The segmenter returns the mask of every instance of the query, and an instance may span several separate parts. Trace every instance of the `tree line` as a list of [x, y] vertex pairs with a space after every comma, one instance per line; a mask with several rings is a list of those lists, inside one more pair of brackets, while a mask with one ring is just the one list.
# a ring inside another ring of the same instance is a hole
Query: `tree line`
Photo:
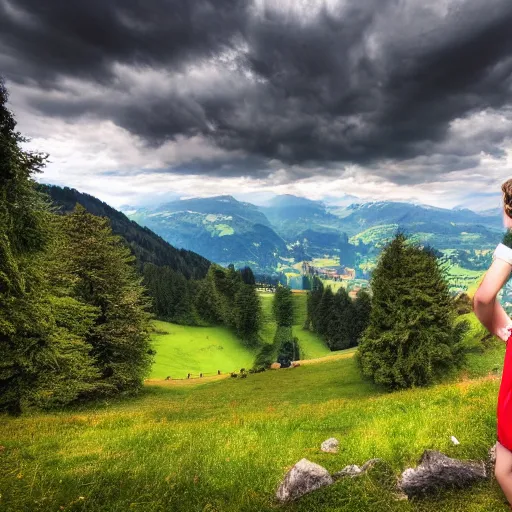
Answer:
[[257, 292], [254, 275], [249, 267], [236, 270], [232, 264], [225, 268], [215, 264], [211, 265], [204, 279], [198, 280], [188, 280], [181, 274], [168, 267], [158, 267], [147, 262], [143, 269], [144, 283], [153, 300], [153, 310], [157, 317], [163, 320], [186, 325], [207, 326], [224, 325], [233, 330], [246, 346], [253, 347], [259, 344], [258, 334], [262, 319], [260, 299]]
[[371, 308], [371, 295], [362, 287], [357, 293], [356, 297], [353, 301], [344, 287], [340, 287], [337, 292], [333, 293], [331, 286], [324, 286], [322, 281], [315, 275], [312, 280], [311, 290], [308, 294], [307, 303], [307, 317], [304, 328], [317, 333], [323, 338], [331, 350], [339, 350], [357, 346], [362, 333], [368, 324]]

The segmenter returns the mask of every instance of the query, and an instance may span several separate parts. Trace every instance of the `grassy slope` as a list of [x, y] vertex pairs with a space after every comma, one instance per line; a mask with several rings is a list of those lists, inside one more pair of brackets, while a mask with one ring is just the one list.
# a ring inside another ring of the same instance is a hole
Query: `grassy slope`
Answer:
[[[421, 389], [387, 393], [361, 379], [353, 358], [249, 375], [248, 379], [231, 379], [182, 387], [151, 387], [139, 398], [68, 411], [28, 415], [18, 418], [0, 417], [0, 508], [3, 512], [65, 510], [105, 512], [146, 511], [250, 512], [280, 510], [312, 512], [319, 511], [495, 511], [504, 510], [502, 492], [494, 477], [463, 491], [441, 493], [438, 497], [411, 502], [394, 500], [393, 483], [405, 468], [416, 465], [424, 449], [435, 449], [462, 459], [484, 459], [495, 440], [495, 408], [500, 376], [491, 370], [502, 366], [504, 345], [498, 341], [484, 354], [470, 355], [466, 372], [474, 377]], [[341, 479], [331, 486], [317, 490], [284, 508], [273, 504], [274, 493], [287, 470], [304, 456], [333, 472], [378, 456], [384, 461], [361, 477]], [[322, 441], [332, 436], [340, 439], [340, 453], [330, 455], [319, 450]], [[456, 447], [449, 439], [453, 434], [461, 443]]]
[[217, 369], [224, 373], [238, 370], [243, 367], [250, 368], [255, 358], [256, 352], [243, 346], [240, 341], [229, 329], [222, 327], [197, 327], [183, 326], [155, 320], [155, 325], [158, 330], [167, 332], [169, 334], [152, 334], [153, 346], [158, 353], [150, 377], [154, 379], [170, 376], [174, 378], [186, 378], [189, 372], [196, 376], [201, 372], [205, 375], [217, 374]]
[[[298, 338], [301, 351], [300, 359], [309, 359], [321, 357], [342, 351], [331, 352], [329, 349], [317, 334], [301, 329], [306, 319], [307, 294], [294, 293], [293, 298], [295, 315], [293, 329], [293, 334]], [[273, 320], [271, 308], [272, 308], [273, 293], [261, 293], [262, 304], [264, 319], [262, 331], [262, 338], [269, 343], [273, 341], [276, 327], [275, 321]]]
[[[217, 374], [217, 369], [223, 373], [237, 371], [243, 367], [248, 368], [252, 367], [257, 351], [246, 348], [229, 329], [222, 327], [196, 327], [184, 326], [158, 321], [154, 321], [155, 327], [160, 330], [169, 334], [152, 334], [153, 346], [158, 353], [150, 375], [150, 379], [163, 379], [168, 376], [172, 378], [186, 378], [189, 371], [193, 376]], [[316, 334], [301, 329], [306, 317], [306, 294], [293, 294], [296, 316], [293, 334], [299, 338], [302, 351], [301, 358], [308, 359], [320, 357], [334, 353], [330, 351]], [[273, 342], [276, 325], [272, 317], [271, 309], [273, 294], [261, 294], [264, 318], [261, 334], [263, 339], [269, 343]]]

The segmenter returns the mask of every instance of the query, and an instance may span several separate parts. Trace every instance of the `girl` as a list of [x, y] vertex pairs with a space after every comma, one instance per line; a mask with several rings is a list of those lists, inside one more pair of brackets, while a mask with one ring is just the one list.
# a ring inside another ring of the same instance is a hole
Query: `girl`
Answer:
[[495, 475], [505, 495], [512, 511], [512, 341], [512, 321], [506, 313], [497, 298], [497, 294], [509, 278], [512, 268], [512, 235], [512, 205], [512, 178], [503, 183], [501, 187], [503, 194], [503, 224], [507, 231], [502, 243], [498, 244], [492, 256], [492, 262], [473, 298], [473, 308], [476, 315], [489, 332], [497, 336], [506, 343], [506, 349], [496, 411], [497, 417], [497, 433]]

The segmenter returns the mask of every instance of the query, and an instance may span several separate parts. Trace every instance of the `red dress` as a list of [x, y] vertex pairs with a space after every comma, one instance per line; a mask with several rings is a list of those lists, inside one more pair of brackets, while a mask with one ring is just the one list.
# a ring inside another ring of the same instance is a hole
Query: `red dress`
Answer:
[[500, 443], [509, 450], [512, 451], [512, 342], [512, 331], [511, 329], [507, 342], [501, 381], [499, 390], [497, 408], [497, 438]]

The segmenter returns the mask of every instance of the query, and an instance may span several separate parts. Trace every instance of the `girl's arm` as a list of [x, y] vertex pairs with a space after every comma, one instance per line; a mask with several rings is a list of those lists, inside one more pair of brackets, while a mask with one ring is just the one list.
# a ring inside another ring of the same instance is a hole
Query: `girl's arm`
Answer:
[[512, 322], [497, 299], [497, 294], [506, 282], [512, 269], [512, 261], [507, 257], [504, 258], [500, 257], [501, 253], [498, 253], [498, 257], [493, 258], [493, 262], [486, 273], [473, 298], [473, 309], [476, 315], [488, 331], [505, 341], [509, 338], [507, 328], [512, 326]]

